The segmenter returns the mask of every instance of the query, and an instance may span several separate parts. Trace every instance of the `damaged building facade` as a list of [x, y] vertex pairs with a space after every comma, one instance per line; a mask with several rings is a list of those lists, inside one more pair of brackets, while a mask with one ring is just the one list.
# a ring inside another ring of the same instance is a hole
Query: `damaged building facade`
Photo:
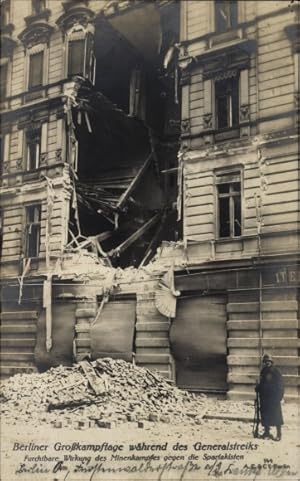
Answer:
[[297, 32], [299, 6], [295, 3], [266, 1], [109, 1], [5, 0], [0, 2], [2, 14], [1, 93], [1, 267], [2, 289], [1, 326], [1, 369], [3, 375], [70, 364], [87, 356], [121, 358], [158, 371], [178, 385], [192, 390], [227, 394], [228, 398], [252, 398], [262, 353], [271, 352], [284, 375], [288, 400], [297, 397], [299, 382], [299, 273], [297, 262], [299, 247], [298, 92], [299, 38]]

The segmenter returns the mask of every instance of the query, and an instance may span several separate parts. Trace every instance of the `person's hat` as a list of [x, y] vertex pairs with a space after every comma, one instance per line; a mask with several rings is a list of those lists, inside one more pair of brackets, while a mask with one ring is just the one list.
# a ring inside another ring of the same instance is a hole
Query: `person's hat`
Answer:
[[265, 362], [269, 361], [273, 363], [273, 361], [272, 357], [268, 354], [264, 354], [263, 358], [262, 359], [263, 362]]

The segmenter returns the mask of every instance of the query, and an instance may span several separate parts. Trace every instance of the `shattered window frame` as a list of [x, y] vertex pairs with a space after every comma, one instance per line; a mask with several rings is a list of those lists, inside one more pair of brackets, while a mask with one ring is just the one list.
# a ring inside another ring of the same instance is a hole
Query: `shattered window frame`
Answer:
[[216, 218], [217, 236], [218, 239], [225, 239], [238, 238], [243, 235], [242, 202], [242, 193], [243, 189], [242, 182], [242, 173], [240, 169], [239, 170], [235, 170], [215, 173], [216, 196], [217, 208], [217, 220]]
[[40, 250], [40, 245], [41, 217], [41, 204], [33, 204], [25, 206], [26, 212], [25, 238], [25, 258], [34, 258], [39, 256]]
[[218, 33], [223, 33], [231, 29], [237, 28], [238, 22], [238, 0], [215, 0], [214, 4], [215, 18], [215, 31]]

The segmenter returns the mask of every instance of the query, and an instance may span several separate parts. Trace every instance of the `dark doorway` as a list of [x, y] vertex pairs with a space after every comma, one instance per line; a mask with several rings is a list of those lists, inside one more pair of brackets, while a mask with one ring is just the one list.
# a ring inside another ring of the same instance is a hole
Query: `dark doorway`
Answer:
[[226, 362], [226, 355], [227, 351], [226, 342], [226, 298], [222, 296], [193, 296], [182, 297], [178, 302], [176, 318], [171, 326], [170, 335], [170, 340], [176, 367], [176, 383], [179, 387], [204, 391], [223, 391], [227, 389], [226, 378], [227, 369]]

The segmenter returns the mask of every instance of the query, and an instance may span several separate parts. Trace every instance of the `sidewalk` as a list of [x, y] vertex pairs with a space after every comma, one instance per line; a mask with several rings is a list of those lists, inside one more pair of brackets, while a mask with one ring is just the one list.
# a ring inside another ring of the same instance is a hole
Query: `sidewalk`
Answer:
[[[210, 406], [206, 413], [203, 417], [205, 419], [212, 419], [236, 421], [247, 422], [253, 422], [254, 414], [254, 401], [236, 401], [216, 400], [211, 402]], [[285, 423], [289, 424], [291, 422], [296, 421], [300, 419], [300, 407], [295, 403], [283, 403], [282, 407], [283, 415]]]

